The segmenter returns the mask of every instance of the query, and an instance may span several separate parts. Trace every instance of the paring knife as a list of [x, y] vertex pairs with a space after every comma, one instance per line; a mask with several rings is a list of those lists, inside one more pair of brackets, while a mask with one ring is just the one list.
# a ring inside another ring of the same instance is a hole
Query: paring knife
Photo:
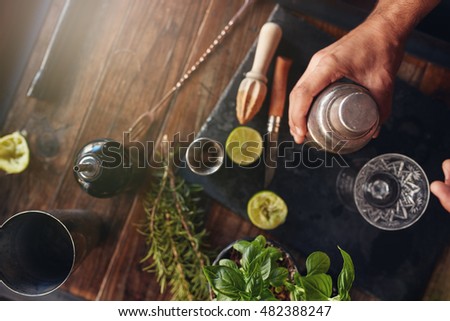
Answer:
[[274, 176], [277, 167], [278, 145], [279, 127], [283, 114], [286, 98], [287, 81], [290, 68], [292, 64], [292, 60], [286, 57], [278, 56], [276, 60], [274, 76], [271, 93], [269, 111], [269, 116], [267, 126], [267, 138], [265, 150], [265, 175], [264, 188], [267, 188]]

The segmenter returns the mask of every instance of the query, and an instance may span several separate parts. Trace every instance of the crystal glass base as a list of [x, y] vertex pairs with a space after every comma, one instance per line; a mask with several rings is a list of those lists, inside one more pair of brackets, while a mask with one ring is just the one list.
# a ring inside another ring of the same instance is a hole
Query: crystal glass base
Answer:
[[429, 183], [426, 175], [422, 168], [413, 160], [406, 156], [398, 154], [384, 154], [372, 159], [363, 166], [356, 177], [353, 190], [355, 205], [360, 213], [369, 223], [378, 228], [386, 230], [397, 230], [407, 228], [416, 222], [426, 210], [429, 199]]

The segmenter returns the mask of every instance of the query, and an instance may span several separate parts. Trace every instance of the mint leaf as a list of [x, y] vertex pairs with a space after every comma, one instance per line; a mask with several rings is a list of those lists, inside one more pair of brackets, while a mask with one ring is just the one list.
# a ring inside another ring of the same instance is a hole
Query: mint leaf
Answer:
[[232, 298], [225, 295], [221, 293], [217, 293], [215, 299], [218, 301], [233, 301], [236, 300]]
[[261, 299], [260, 298], [261, 294], [263, 290], [263, 284], [264, 284], [260, 271], [256, 270], [246, 285], [246, 292], [250, 294], [253, 300]]
[[277, 301], [276, 297], [274, 295], [270, 290], [266, 289], [264, 289], [261, 294], [260, 299], [263, 301]]
[[285, 282], [285, 286], [290, 293], [291, 300], [296, 301], [305, 301], [306, 299], [305, 294], [305, 290], [302, 283], [300, 274], [299, 272], [295, 272], [294, 277], [294, 283]]
[[238, 270], [238, 268], [237, 264], [233, 261], [229, 259], [222, 259], [219, 261], [219, 265], [222, 266], [227, 266], [235, 270]]
[[300, 279], [302, 283], [305, 291], [305, 296], [306, 300], [311, 301], [325, 301], [329, 299], [332, 293], [332, 281], [331, 276], [323, 273], [318, 274], [308, 275]]
[[266, 239], [263, 235], [259, 235], [251, 242], [254, 244], [261, 249], [261, 250], [265, 248], [266, 244]]
[[233, 248], [242, 254], [245, 250], [246, 248], [250, 246], [251, 243], [249, 241], [243, 240], [239, 240], [233, 244]]
[[351, 300], [349, 293], [353, 283], [355, 276], [354, 266], [351, 258], [349, 254], [338, 246], [339, 251], [340, 251], [343, 258], [343, 266], [338, 278], [337, 284], [339, 296], [342, 301]]
[[269, 254], [271, 258], [272, 261], [275, 262], [280, 259], [282, 258], [282, 253], [280, 249], [272, 246], [270, 246], [266, 248], [266, 250]]
[[270, 276], [272, 269], [272, 260], [269, 251], [263, 251], [260, 255], [260, 269], [262, 278], [264, 281], [268, 279]]
[[260, 260], [257, 260], [258, 256], [261, 252], [259, 248], [258, 249], [258, 245], [253, 242], [252, 241], [249, 246], [245, 248], [240, 262], [243, 269], [244, 273], [247, 277], [249, 277], [253, 274], [255, 270], [260, 268]]
[[282, 267], [278, 267], [271, 271], [271, 272], [270, 276], [268, 280], [270, 284], [271, 285], [275, 287], [281, 286], [284, 284], [288, 277], [288, 271], [286, 268]]
[[327, 273], [330, 267], [330, 259], [326, 253], [319, 251], [317, 251], [310, 254], [307, 259], [306, 262], [307, 275], [311, 275], [323, 273]]
[[253, 300], [253, 299], [249, 293], [242, 292], [241, 294], [240, 292], [240, 298], [237, 300], [242, 301], [249, 301]]
[[206, 266], [203, 270], [205, 275], [213, 290], [218, 294], [220, 293], [234, 300], [239, 299], [240, 297], [240, 293], [245, 291], [246, 285], [244, 279], [240, 273], [231, 268], [227, 266], [221, 266], [216, 265], [212, 266]]

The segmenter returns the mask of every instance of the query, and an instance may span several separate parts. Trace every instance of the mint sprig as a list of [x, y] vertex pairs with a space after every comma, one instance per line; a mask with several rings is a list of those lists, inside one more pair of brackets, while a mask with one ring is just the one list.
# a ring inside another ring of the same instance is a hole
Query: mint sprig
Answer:
[[223, 259], [219, 261], [218, 265], [206, 266], [203, 270], [217, 300], [277, 300], [277, 294], [283, 291], [289, 293], [290, 299], [303, 301], [334, 300], [350, 300], [350, 292], [355, 276], [353, 263], [349, 254], [339, 247], [338, 248], [343, 259], [343, 266], [337, 281], [338, 295], [332, 297], [333, 282], [331, 276], [327, 274], [330, 267], [330, 258], [323, 252], [317, 251], [309, 255], [306, 261], [306, 275], [302, 276], [297, 270], [291, 278], [287, 268], [283, 264], [283, 254], [280, 249], [268, 244], [264, 236], [260, 235], [250, 242], [245, 240], [237, 241], [232, 247], [242, 255], [238, 263], [229, 259]]

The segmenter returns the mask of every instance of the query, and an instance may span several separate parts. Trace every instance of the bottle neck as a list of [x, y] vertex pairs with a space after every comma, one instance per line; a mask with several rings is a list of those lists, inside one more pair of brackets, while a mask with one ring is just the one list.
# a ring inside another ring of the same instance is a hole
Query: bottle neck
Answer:
[[94, 180], [99, 177], [102, 171], [102, 168], [99, 159], [94, 156], [88, 155], [90, 156], [85, 156], [81, 158], [73, 168], [73, 170], [81, 179], [86, 180]]

